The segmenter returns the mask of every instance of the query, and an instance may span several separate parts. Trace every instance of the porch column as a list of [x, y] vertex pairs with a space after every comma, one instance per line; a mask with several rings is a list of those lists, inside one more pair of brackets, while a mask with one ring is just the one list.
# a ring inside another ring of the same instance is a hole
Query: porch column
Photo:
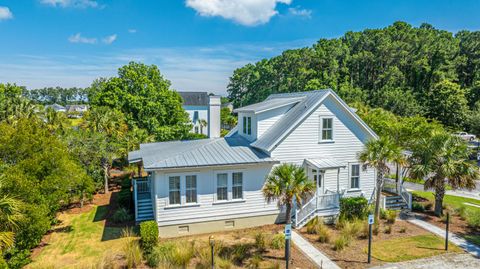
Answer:
[[337, 168], [337, 192], [338, 194], [340, 190], [339, 187], [339, 183], [340, 175], [339, 177], [340, 173], [340, 168]]
[[[319, 188], [321, 183], [320, 180], [321, 180], [320, 175], [319, 169], [318, 168], [316, 169], [317, 183], [316, 181], [317, 187], [317, 195], [319, 192], [320, 188]], [[323, 194], [322, 192], [321, 194]]]

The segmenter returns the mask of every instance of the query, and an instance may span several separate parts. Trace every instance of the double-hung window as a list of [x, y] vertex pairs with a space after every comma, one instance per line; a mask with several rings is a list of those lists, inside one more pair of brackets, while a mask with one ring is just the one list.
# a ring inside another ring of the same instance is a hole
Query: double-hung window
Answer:
[[185, 191], [186, 199], [186, 203], [197, 203], [197, 179], [196, 175], [187, 175], [186, 178]]
[[220, 201], [224, 201], [228, 200], [228, 174], [226, 173], [220, 173], [222, 174], [217, 174], [217, 200]]
[[248, 117], [244, 116], [243, 119], [243, 133], [246, 134], [251, 135], [251, 117]]
[[240, 172], [235, 172], [237, 173], [232, 173], [232, 198], [235, 199], [243, 199], [243, 174]]
[[172, 205], [177, 205], [181, 204], [180, 180], [180, 176], [173, 176], [169, 177], [169, 204]]
[[350, 168], [350, 188], [352, 189], [356, 189], [360, 188], [359, 182], [360, 184], [360, 165], [358, 164], [352, 164]]
[[321, 124], [320, 136], [320, 140], [323, 141], [332, 141], [333, 139], [333, 118], [328, 118], [322, 117], [321, 119], [320, 126]]

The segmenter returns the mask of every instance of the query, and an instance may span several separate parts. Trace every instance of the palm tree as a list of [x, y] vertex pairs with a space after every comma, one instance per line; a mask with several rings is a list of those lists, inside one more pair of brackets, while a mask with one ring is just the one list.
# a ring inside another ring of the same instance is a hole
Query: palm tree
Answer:
[[206, 120], [204, 119], [200, 119], [199, 121], [200, 129], [200, 133], [204, 134], [203, 133], [203, 128], [207, 126], [208, 124]]
[[437, 131], [432, 133], [431, 137], [420, 139], [414, 147], [411, 159], [412, 165], [410, 174], [416, 178], [425, 178], [424, 189], [434, 189], [435, 199], [435, 214], [440, 217], [443, 213], [443, 200], [445, 193], [447, 182], [453, 189], [464, 188], [471, 189], [475, 188], [475, 180], [479, 179], [479, 172], [477, 167], [473, 164], [468, 162], [469, 152], [466, 143], [459, 138], [444, 132]]
[[[291, 212], [294, 199], [298, 206], [301, 206], [302, 202], [304, 201], [314, 193], [316, 186], [314, 182], [309, 180], [305, 173], [304, 169], [302, 167], [292, 164], [282, 164], [275, 167], [269, 176], [267, 177], [266, 182], [262, 190], [265, 198], [268, 203], [276, 200], [279, 207], [286, 206], [286, 223], [291, 225]], [[287, 258], [288, 245], [287, 245], [285, 249]], [[288, 239], [287, 244], [289, 244]]]
[[365, 169], [369, 167], [377, 169], [377, 175], [375, 191], [376, 191], [375, 206], [375, 210], [374, 215], [377, 222], [380, 210], [380, 202], [381, 192], [383, 187], [384, 181], [384, 177], [391, 171], [387, 163], [396, 163], [403, 165], [405, 161], [400, 148], [396, 145], [387, 137], [383, 137], [377, 140], [371, 140], [367, 142], [365, 148], [359, 155], [359, 159], [363, 164], [363, 168]]
[[14, 232], [18, 226], [18, 222], [23, 216], [21, 210], [22, 205], [21, 201], [9, 195], [2, 190], [3, 182], [0, 178], [0, 258], [3, 251], [5, 249], [13, 246], [14, 242]]

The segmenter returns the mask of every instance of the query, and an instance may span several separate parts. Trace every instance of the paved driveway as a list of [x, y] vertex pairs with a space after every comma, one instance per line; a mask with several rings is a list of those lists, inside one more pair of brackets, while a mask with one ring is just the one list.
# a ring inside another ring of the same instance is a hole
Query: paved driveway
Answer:
[[480, 260], [469, 254], [448, 254], [446, 255], [441, 255], [433, 257], [415, 260], [404, 262], [387, 264], [380, 266], [374, 267], [372, 268], [379, 269], [444, 269], [442, 268], [449, 269], [459, 268], [466, 269], [476, 269], [480, 268]]

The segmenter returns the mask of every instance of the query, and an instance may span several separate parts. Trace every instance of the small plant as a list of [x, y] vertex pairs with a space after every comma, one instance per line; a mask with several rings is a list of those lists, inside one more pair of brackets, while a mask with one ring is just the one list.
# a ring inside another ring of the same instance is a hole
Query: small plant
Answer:
[[387, 211], [385, 209], [381, 208], [380, 209], [380, 214], [379, 218], [384, 220], [387, 219]]
[[387, 210], [386, 217], [387, 223], [392, 224], [394, 224], [396, 220], [398, 213], [397, 211], [393, 210]]
[[342, 235], [351, 239], [355, 238], [360, 235], [363, 226], [362, 222], [358, 220], [353, 220], [355, 221], [348, 221], [344, 223], [341, 233]]
[[374, 235], [378, 235], [379, 231], [379, 225], [378, 223], [374, 223], [372, 226], [372, 232]]
[[430, 211], [433, 207], [433, 204], [431, 203], [427, 203], [424, 208], [425, 208], [426, 211]]
[[255, 254], [254, 256], [250, 258], [247, 262], [247, 267], [249, 268], [256, 269], [260, 268], [261, 263], [263, 260], [262, 256], [258, 254]]
[[132, 204], [132, 191], [131, 193], [130, 189], [122, 189], [117, 195], [117, 203], [122, 207], [127, 208], [131, 208]]
[[318, 232], [318, 241], [321, 243], [328, 243], [330, 240], [330, 231], [326, 228], [322, 229]]
[[341, 251], [350, 244], [350, 239], [342, 235], [335, 239], [335, 241], [333, 243], [333, 249], [336, 251]]
[[284, 249], [285, 247], [285, 235], [282, 233], [278, 233], [274, 235], [271, 241], [271, 248], [274, 249]]
[[159, 232], [158, 227], [156, 221], [145, 221], [140, 224], [140, 235], [141, 239], [142, 247], [146, 253], [150, 253], [152, 250], [158, 243]]
[[467, 215], [467, 222], [468, 226], [472, 227], [473, 228], [479, 229], [480, 227], [480, 211], [476, 210], [478, 211], [469, 211]]
[[366, 198], [362, 197], [347, 197], [349, 198], [344, 198], [340, 199], [340, 218], [342, 219], [346, 219], [350, 220], [355, 219], [364, 219], [366, 216], [368, 209], [368, 201]]
[[416, 202], [412, 202], [412, 211], [420, 212], [424, 212], [425, 211], [425, 207], [420, 203]]
[[248, 256], [249, 254], [250, 246], [245, 244], [237, 244], [233, 246], [232, 247], [231, 258], [234, 262], [238, 263], [242, 263]]
[[[219, 258], [221, 257], [217, 257], [216, 256], [215, 261], [216, 268], [224, 269], [228, 269], [233, 268], [233, 265], [231, 261], [227, 259]], [[209, 263], [209, 267], [206, 268], [210, 268], [210, 264]]]
[[387, 234], [391, 234], [392, 230], [392, 226], [391, 225], [387, 225], [384, 230], [384, 233]]
[[261, 232], [259, 232], [255, 234], [255, 249], [256, 247], [258, 251], [262, 252], [266, 250], [266, 244], [265, 235]]
[[280, 269], [281, 267], [279, 262], [272, 262], [268, 263], [265, 267], [267, 269]]
[[318, 217], [315, 217], [307, 223], [306, 228], [308, 234], [317, 234], [318, 231], [319, 219]]
[[123, 251], [125, 256], [127, 268], [135, 268], [139, 266], [141, 264], [142, 260], [142, 253], [138, 240], [135, 239], [133, 231], [130, 229], [124, 229], [121, 236], [125, 238], [125, 242], [123, 246]]
[[401, 227], [399, 231], [401, 233], [406, 233], [407, 229], [406, 227]]
[[131, 218], [130, 214], [129, 214], [128, 210], [122, 207], [118, 209], [117, 209], [113, 215], [113, 222], [118, 223], [122, 223], [130, 220]]
[[467, 218], [467, 209], [465, 205], [462, 205], [460, 206], [455, 209], [455, 213], [461, 218], [459, 219], [466, 220]]
[[179, 243], [174, 250], [170, 258], [169, 263], [175, 268], [187, 268], [188, 265], [194, 256], [194, 243], [193, 241], [190, 245], [186, 242], [182, 242], [184, 243]]

